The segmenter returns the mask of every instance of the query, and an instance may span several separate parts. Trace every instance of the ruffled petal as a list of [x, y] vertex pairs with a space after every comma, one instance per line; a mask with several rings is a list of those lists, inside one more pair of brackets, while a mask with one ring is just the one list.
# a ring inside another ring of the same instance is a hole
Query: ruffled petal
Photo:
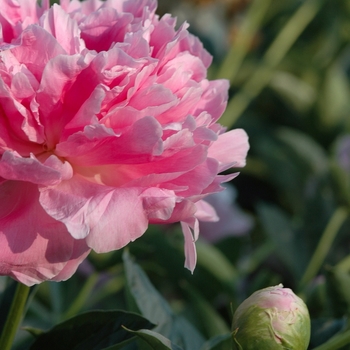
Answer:
[[60, 161], [57, 157], [52, 155], [46, 162], [45, 164], [41, 163], [33, 154], [30, 158], [23, 158], [18, 153], [10, 151], [6, 151], [2, 156], [0, 160], [0, 176], [8, 180], [24, 181], [39, 185], [44, 185], [49, 186], [58, 184], [63, 179], [69, 179], [72, 175], [72, 169], [69, 163]]
[[106, 252], [124, 247], [125, 245], [139, 237], [145, 232], [148, 226], [148, 219], [143, 207], [143, 202], [140, 196], [141, 190], [137, 188], [116, 188], [105, 186], [90, 182], [79, 176], [75, 176], [69, 181], [65, 181], [54, 187], [41, 187], [40, 202], [44, 209], [50, 216], [64, 224], [71, 235], [76, 239], [81, 239], [85, 238], [88, 246], [98, 252]]
[[153, 156], [162, 153], [162, 130], [160, 124], [152, 117], [145, 117], [133, 124], [128, 131], [120, 135], [116, 135], [113, 130], [100, 125], [95, 125], [87, 126], [83, 132], [76, 133], [66, 141], [59, 144], [56, 149], [57, 154], [68, 159], [74, 164], [80, 166], [91, 166], [111, 164], [145, 163], [149, 161]]
[[218, 140], [211, 145], [208, 150], [208, 156], [215, 159], [219, 161], [220, 165], [220, 171], [226, 170], [232, 166], [240, 168], [245, 166], [247, 153], [249, 149], [248, 137], [246, 133], [243, 129], [235, 129], [228, 132], [219, 135]]

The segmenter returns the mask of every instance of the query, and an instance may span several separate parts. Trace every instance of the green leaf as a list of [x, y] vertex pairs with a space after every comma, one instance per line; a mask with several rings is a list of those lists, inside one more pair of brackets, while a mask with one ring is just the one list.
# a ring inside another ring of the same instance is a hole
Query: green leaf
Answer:
[[28, 332], [33, 336], [36, 338], [45, 333], [45, 331], [41, 329], [32, 327], [22, 327], [20, 328]]
[[181, 350], [181, 348], [176, 345], [172, 344], [171, 341], [160, 334], [156, 332], [148, 330], [144, 330], [134, 331], [128, 329], [124, 327], [126, 330], [137, 335], [140, 338], [145, 341], [149, 345], [151, 349], [156, 350]]
[[205, 341], [203, 337], [193, 325], [184, 318], [173, 313], [168, 303], [153, 286], [144, 272], [137, 264], [133, 262], [128, 252], [125, 250], [123, 256], [125, 267], [126, 276], [129, 295], [129, 304], [136, 308], [135, 311], [139, 311], [145, 317], [158, 326], [154, 330], [166, 337], [173, 343], [186, 349], [198, 350]]
[[44, 333], [37, 338], [30, 348], [32, 350], [40, 350], [44, 349], [57, 350], [98, 350], [124, 341], [132, 337], [122, 326], [125, 326], [131, 329], [135, 329], [152, 328], [154, 325], [144, 318], [137, 314], [116, 310], [118, 311], [93, 311], [81, 314], [70, 319], [54, 327], [49, 331]]

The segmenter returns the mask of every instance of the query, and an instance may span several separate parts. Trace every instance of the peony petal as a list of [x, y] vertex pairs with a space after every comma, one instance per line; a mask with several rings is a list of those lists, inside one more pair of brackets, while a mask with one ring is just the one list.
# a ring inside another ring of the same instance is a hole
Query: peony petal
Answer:
[[181, 222], [181, 225], [184, 236], [185, 242], [184, 248], [185, 252], [185, 265], [183, 265], [193, 273], [196, 265], [197, 259], [197, 255], [195, 245], [195, 240], [192, 233], [189, 225], [185, 222]]
[[84, 20], [80, 26], [81, 30], [81, 36], [85, 43], [87, 48], [98, 52], [110, 49], [113, 43], [122, 41], [127, 31], [127, 26], [133, 21], [133, 16], [128, 13], [119, 14], [114, 8], [103, 7], [99, 11], [93, 12]]
[[79, 176], [75, 176], [69, 181], [65, 181], [54, 187], [46, 188], [41, 188], [40, 203], [49, 215], [65, 224], [72, 237], [76, 239], [86, 238], [87, 244], [97, 252], [106, 252], [124, 247], [128, 243], [141, 236], [147, 228], [148, 224], [147, 216], [143, 209], [141, 194], [141, 190], [136, 188], [117, 188], [109, 187], [92, 183]]
[[220, 118], [226, 107], [228, 97], [228, 93], [229, 83], [227, 80], [221, 80], [209, 81], [203, 80], [202, 83], [203, 94], [193, 113], [195, 115], [199, 115], [203, 112], [209, 113], [213, 118], [212, 122], [216, 122]]
[[82, 39], [80, 39], [80, 32], [79, 28], [77, 24], [61, 7], [56, 4], [54, 4], [52, 8], [49, 9], [49, 11], [45, 12], [40, 21], [43, 28], [49, 33], [56, 38], [57, 41], [66, 52], [68, 54], [72, 55], [81, 52], [85, 47], [84, 43]]
[[137, 121], [130, 127], [128, 131], [118, 137], [112, 130], [100, 125], [87, 126], [83, 132], [79, 132], [68, 138], [68, 140], [57, 145], [56, 152], [58, 155], [66, 158], [76, 165], [91, 166], [106, 164], [117, 164], [140, 163], [146, 162], [156, 155], [161, 154], [162, 150], [162, 130], [160, 124], [152, 117], [146, 117]]
[[178, 201], [174, 209], [171, 217], [168, 221], [169, 223], [176, 222], [184, 222], [189, 219], [194, 217], [197, 210], [196, 204], [189, 200], [185, 199], [181, 199], [181, 197], [177, 199]]
[[[44, 280], [55, 278], [59, 280], [58, 276], [73, 256], [70, 272], [74, 273], [73, 269], [88, 255], [89, 249], [83, 240], [75, 249], [76, 243], [67, 231], [64, 225], [47, 215], [38, 202], [39, 194], [36, 186], [29, 183], [13, 181], [6, 181], [0, 185], [0, 201], [7, 204], [0, 207], [0, 275], [9, 275], [22, 283], [29, 285], [42, 282]], [[71, 277], [68, 270], [65, 278]]]
[[60, 177], [62, 180], [66, 180], [70, 179], [73, 175], [73, 170], [71, 165], [67, 161], [63, 161], [59, 159], [56, 155], [52, 155], [47, 158], [43, 164], [53, 169], [58, 171], [60, 173]]
[[67, 163], [64, 164], [53, 155], [54, 159], [50, 160], [45, 166], [33, 156], [30, 158], [22, 158], [17, 152], [7, 151], [2, 156], [0, 163], [0, 176], [6, 179], [11, 180], [26, 181], [35, 184], [46, 185], [48, 186], [58, 184], [63, 178], [67, 178], [72, 172], [70, 165]]
[[246, 163], [245, 158], [246, 160], [247, 153], [249, 149], [248, 137], [245, 131], [241, 129], [235, 129], [230, 131], [223, 134], [219, 135], [218, 140], [214, 142], [211, 146], [208, 151], [208, 156], [218, 160], [220, 163], [220, 171], [223, 171], [231, 167], [233, 163], [235, 167], [244, 167]]
[[12, 78], [11, 86], [11, 90], [14, 95], [15, 99], [22, 99], [29, 98], [33, 96], [35, 92], [29, 80], [27, 75], [21, 72], [17, 72]]
[[164, 112], [177, 103], [177, 99], [170, 90], [158, 84], [154, 84], [154, 85], [138, 91], [134, 94], [130, 100], [129, 105], [133, 107], [138, 110], [142, 110], [147, 115], [159, 115]]
[[[2, 124], [8, 128], [10, 133], [15, 133], [11, 136], [14, 140], [19, 139], [19, 142], [28, 142], [30, 141], [38, 143], [44, 142], [44, 131], [42, 127], [34, 117], [32, 111], [28, 109], [16, 100], [11, 90], [5, 85], [4, 80], [0, 79], [0, 103], [3, 111], [2, 116]], [[16, 78], [14, 78], [13, 83], [16, 84]], [[28, 84], [27, 86], [29, 90]]]
[[171, 216], [175, 207], [176, 197], [174, 191], [156, 188], [149, 188], [143, 191], [141, 196], [143, 200], [143, 207], [146, 213], [149, 220], [168, 220]]
[[[45, 132], [48, 142], [48, 148], [54, 148], [56, 142], [60, 140], [62, 131], [67, 123], [72, 119], [74, 114], [80, 107], [82, 103], [81, 98], [85, 96], [85, 89], [81, 89], [80, 95], [72, 91], [73, 86], [77, 84], [77, 76], [86, 68], [87, 64], [84, 57], [78, 55], [66, 56], [60, 55], [50, 60], [43, 71], [40, 87], [37, 96], [37, 100], [40, 105], [40, 116], [42, 124], [45, 126]], [[76, 99], [74, 104], [67, 101], [68, 97]], [[64, 109], [61, 102], [67, 102]], [[51, 83], [54, 79], [55, 84]], [[63, 101], [61, 96], [65, 97]], [[90, 90], [88, 93], [90, 96]]]
[[73, 246], [72, 253], [69, 260], [68, 261], [60, 272], [54, 277], [50, 280], [57, 281], [64, 281], [68, 279], [74, 274], [81, 263], [83, 262], [90, 252], [90, 250], [87, 246], [85, 240], [74, 240], [73, 242]]
[[[61, 54], [65, 54], [65, 51], [52, 35], [48, 33], [42, 28], [36, 25], [31, 25], [23, 31], [21, 38], [21, 44], [11, 49], [11, 53], [16, 57], [19, 62], [23, 62], [36, 78], [39, 82], [41, 79], [42, 73], [46, 65], [50, 59]], [[43, 47], [44, 49], [45, 54], [43, 54]]]
[[[197, 202], [196, 203], [197, 210], [195, 215], [198, 220], [206, 222], [216, 222], [220, 220], [220, 219], [217, 214], [215, 209], [211, 204], [206, 201], [202, 200], [201, 200]], [[224, 204], [227, 205], [227, 203]]]
[[33, 152], [38, 153], [42, 151], [42, 145], [38, 144], [34, 144], [28, 141], [22, 140], [15, 136], [13, 131], [6, 122], [2, 122], [5, 120], [5, 116], [3, 115], [3, 111], [0, 110], [0, 154], [3, 154], [7, 150], [12, 150], [16, 149], [19, 154], [23, 156], [29, 156]]
[[186, 197], [202, 193], [214, 180], [217, 175], [218, 169], [218, 162], [214, 159], [206, 159], [204, 162], [193, 169], [188, 171], [174, 180], [173, 183], [179, 186], [187, 185], [189, 189], [181, 193], [181, 195]]

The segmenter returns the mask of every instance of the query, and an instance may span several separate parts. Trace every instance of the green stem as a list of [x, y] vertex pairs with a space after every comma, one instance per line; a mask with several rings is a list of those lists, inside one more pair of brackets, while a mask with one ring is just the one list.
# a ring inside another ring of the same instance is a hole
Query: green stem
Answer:
[[220, 123], [227, 126], [232, 126], [245, 110], [253, 99], [258, 96], [263, 89], [270, 81], [276, 67], [282, 60], [304, 30], [313, 19], [323, 4], [323, 0], [306, 0], [293, 15], [279, 33], [266, 52], [263, 57], [261, 65], [258, 67], [249, 80], [248, 79], [242, 88], [230, 101], [225, 112], [221, 118]]
[[78, 313], [82, 308], [91, 294], [91, 292], [96, 285], [99, 276], [98, 273], [93, 273], [87, 280], [83, 287], [82, 287], [80, 292], [73, 302], [72, 303], [68, 310], [64, 313], [63, 319], [67, 319], [72, 317]]
[[335, 350], [340, 348], [348, 344], [350, 344], [350, 330], [347, 330], [347, 331], [337, 334], [323, 344], [313, 349], [314, 350]]
[[19, 325], [22, 319], [24, 309], [29, 292], [30, 288], [22, 283], [18, 283], [16, 290], [6, 321], [5, 326], [4, 326], [0, 340], [0, 350], [10, 350], [16, 333]]
[[307, 283], [315, 277], [328, 253], [337, 234], [340, 228], [346, 219], [348, 215], [348, 213], [346, 209], [340, 206], [334, 213], [324, 231], [316, 249], [306, 270], [301, 280], [300, 285], [300, 289], [304, 288]]

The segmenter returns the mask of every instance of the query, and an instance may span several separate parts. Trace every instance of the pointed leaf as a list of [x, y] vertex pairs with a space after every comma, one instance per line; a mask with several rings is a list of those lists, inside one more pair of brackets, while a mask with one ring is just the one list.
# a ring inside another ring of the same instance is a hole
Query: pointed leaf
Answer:
[[30, 326], [26, 327], [22, 327], [20, 328], [28, 332], [33, 336], [36, 338], [45, 333], [45, 331], [44, 330], [32, 327], [28, 327]]
[[134, 305], [141, 314], [152, 322], [158, 326], [154, 330], [166, 337], [173, 343], [186, 349], [198, 350], [205, 341], [203, 337], [193, 325], [184, 318], [173, 313], [168, 303], [153, 286], [144, 272], [137, 264], [133, 262], [128, 252], [125, 250], [123, 255], [128, 289], [130, 296], [130, 303]]
[[149, 345], [151, 349], [156, 350], [181, 350], [181, 348], [176, 345], [172, 344], [171, 341], [160, 334], [156, 332], [148, 330], [144, 330], [134, 331], [124, 328], [128, 331], [135, 334], [142, 339]]
[[125, 341], [133, 336], [121, 326], [125, 326], [131, 329], [153, 328], [153, 324], [139, 315], [122, 311], [91, 311], [74, 317], [54, 327], [47, 332], [39, 336], [29, 349], [34, 350], [40, 350], [44, 349], [57, 350], [64, 350], [68, 349], [73, 350], [98, 350]]

